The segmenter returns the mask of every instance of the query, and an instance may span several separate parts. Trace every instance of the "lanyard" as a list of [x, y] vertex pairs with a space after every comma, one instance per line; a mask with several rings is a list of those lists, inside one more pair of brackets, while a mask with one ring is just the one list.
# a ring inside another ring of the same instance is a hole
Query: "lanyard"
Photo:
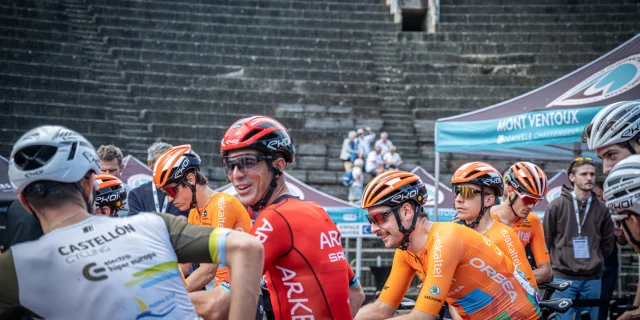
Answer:
[[157, 189], [152, 184], [153, 195], [155, 207], [156, 212], [162, 213], [166, 213], [167, 205], [167, 198], [165, 197], [162, 208], [162, 211], [160, 211], [160, 208], [158, 198]]
[[591, 203], [592, 199], [592, 195], [589, 196], [586, 207], [585, 206], [584, 217], [582, 223], [580, 223], [578, 205], [576, 196], [574, 191], [572, 191], [573, 200], [576, 218], [577, 219], [578, 229], [579, 236], [582, 237], [581, 232], [582, 227], [584, 224], [586, 220]]

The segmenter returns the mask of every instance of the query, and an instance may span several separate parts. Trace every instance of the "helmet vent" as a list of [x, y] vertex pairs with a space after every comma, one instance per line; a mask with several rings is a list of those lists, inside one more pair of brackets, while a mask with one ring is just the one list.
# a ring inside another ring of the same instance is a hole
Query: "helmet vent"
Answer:
[[69, 151], [69, 155], [67, 159], [68, 161], [73, 160], [75, 156], [78, 143], [79, 142], [74, 142], [73, 144], [72, 142], [70, 153]]
[[252, 138], [254, 136], [261, 132], [261, 130], [254, 130], [256, 129], [252, 130], [244, 136], [243, 142], [248, 140]]
[[42, 145], [32, 145], [34, 146], [29, 146], [17, 151], [14, 157], [14, 162], [16, 166], [25, 171], [34, 170], [39, 168], [47, 164], [53, 157], [56, 153], [58, 148], [54, 146]]

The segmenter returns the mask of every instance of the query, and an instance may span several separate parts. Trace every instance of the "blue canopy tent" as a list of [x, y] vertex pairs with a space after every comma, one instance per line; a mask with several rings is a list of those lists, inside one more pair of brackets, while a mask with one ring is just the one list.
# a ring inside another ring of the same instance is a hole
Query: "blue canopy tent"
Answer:
[[612, 103], [625, 100], [640, 100], [640, 35], [638, 35], [596, 60], [573, 72], [549, 84], [513, 99], [482, 109], [460, 115], [436, 120], [435, 128], [435, 141], [436, 157], [435, 168], [436, 180], [439, 181], [440, 169], [440, 152], [450, 152], [492, 156], [557, 160], [570, 160], [581, 155], [586, 155], [596, 159], [595, 154], [586, 150], [586, 146], [581, 143], [581, 135], [584, 128], [603, 107]]

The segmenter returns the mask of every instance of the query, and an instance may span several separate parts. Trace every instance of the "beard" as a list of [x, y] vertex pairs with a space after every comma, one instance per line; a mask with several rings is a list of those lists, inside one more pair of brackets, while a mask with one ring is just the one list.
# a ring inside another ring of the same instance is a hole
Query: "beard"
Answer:
[[589, 192], [593, 190], [593, 183], [589, 184], [585, 182], [585, 183], [580, 184], [576, 184], [576, 186], [580, 189], [584, 191], [588, 191]]

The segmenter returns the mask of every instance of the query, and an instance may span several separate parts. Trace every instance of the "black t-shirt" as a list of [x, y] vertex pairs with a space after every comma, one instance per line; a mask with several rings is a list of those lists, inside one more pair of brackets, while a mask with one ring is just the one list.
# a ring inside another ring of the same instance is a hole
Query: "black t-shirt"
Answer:
[[43, 233], [41, 226], [37, 219], [24, 208], [18, 200], [15, 200], [10, 206], [6, 215], [6, 220], [5, 239], [2, 239], [3, 247], [3, 251], [7, 251], [11, 246], [23, 242], [35, 240], [41, 237]]

